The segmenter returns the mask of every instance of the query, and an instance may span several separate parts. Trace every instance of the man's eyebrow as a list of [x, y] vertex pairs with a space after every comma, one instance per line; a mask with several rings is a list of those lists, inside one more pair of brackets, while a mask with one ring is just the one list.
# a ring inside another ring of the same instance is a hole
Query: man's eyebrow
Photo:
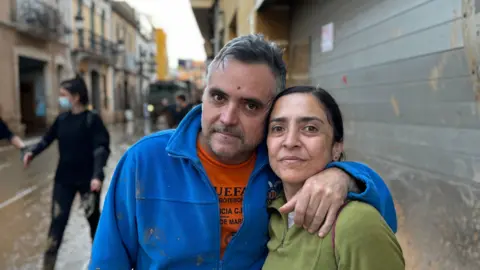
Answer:
[[[240, 100], [242, 100], [248, 103], [252, 103], [258, 106], [259, 107], [265, 107], [266, 104], [259, 99], [257, 98], [249, 97], [245, 97]], [[229, 96], [226, 92], [221, 89], [217, 87], [211, 87], [209, 91], [211, 92], [209, 93], [217, 94], [228, 97]], [[267, 105], [272, 102], [268, 101], [270, 102], [267, 102]]]
[[217, 87], [214, 87], [210, 88], [210, 93], [213, 93], [225, 96], [228, 96], [228, 94], [224, 91], [221, 89]]
[[265, 105], [262, 101], [256, 98], [243, 98], [244, 101], [248, 103], [252, 103], [258, 106], [259, 107], [264, 107]]

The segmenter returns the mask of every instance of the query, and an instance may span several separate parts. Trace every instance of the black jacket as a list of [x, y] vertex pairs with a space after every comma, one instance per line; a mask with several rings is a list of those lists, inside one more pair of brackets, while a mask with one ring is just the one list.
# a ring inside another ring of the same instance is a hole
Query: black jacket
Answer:
[[78, 182], [89, 181], [95, 177], [103, 182], [104, 176], [103, 169], [110, 154], [110, 137], [108, 131], [100, 117], [95, 113], [90, 111], [86, 111], [79, 114], [73, 114], [70, 112], [60, 114], [40, 142], [33, 147], [31, 151], [35, 157], [48, 147], [54, 140], [58, 140], [59, 161], [55, 177], [56, 181], [73, 181]]

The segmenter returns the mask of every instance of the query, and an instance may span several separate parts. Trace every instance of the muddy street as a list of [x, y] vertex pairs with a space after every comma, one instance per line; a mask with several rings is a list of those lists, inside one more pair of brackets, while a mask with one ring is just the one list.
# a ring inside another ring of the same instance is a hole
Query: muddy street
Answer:
[[[19, 152], [9, 147], [0, 148], [0, 232], [0, 269], [10, 270], [19, 269], [41, 269], [43, 254], [46, 243], [47, 234], [50, 223], [51, 196], [54, 173], [57, 160], [57, 150], [55, 142], [50, 148], [33, 161], [30, 167], [26, 171], [20, 160]], [[59, 255], [56, 269], [86, 269], [90, 253], [91, 245], [88, 222], [83, 216], [83, 211], [80, 207], [80, 202], [78, 194], [72, 206], [72, 210]], [[111, 136], [111, 148], [112, 152], [105, 172], [106, 177], [102, 193], [102, 202], [108, 187], [110, 178], [116, 164], [126, 149], [146, 134], [150, 134], [152, 130], [149, 124], [140, 123], [114, 126], [109, 128]], [[155, 130], [161, 128], [156, 126]]]

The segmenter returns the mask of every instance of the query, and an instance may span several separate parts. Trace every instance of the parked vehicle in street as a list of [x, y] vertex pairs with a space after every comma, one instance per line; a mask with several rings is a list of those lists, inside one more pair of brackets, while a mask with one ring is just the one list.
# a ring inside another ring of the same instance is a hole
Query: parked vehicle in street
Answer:
[[158, 81], [150, 85], [149, 92], [147, 97], [149, 117], [155, 124], [159, 116], [164, 115], [166, 118], [167, 123], [169, 127], [173, 127], [173, 115], [169, 111], [169, 106], [175, 106], [175, 97], [180, 94], [186, 95], [188, 99], [190, 90], [189, 88], [189, 84], [183, 81], [175, 80], [167, 80], [163, 81]]

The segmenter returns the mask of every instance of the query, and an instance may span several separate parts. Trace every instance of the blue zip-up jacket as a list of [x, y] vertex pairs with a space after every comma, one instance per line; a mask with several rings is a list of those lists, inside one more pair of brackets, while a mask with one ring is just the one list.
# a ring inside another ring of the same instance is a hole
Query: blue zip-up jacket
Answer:
[[[256, 164], [244, 193], [243, 207], [244, 221], [239, 230], [231, 240], [222, 259], [220, 255], [220, 218], [218, 198], [197, 155], [196, 140], [201, 127], [201, 107], [198, 106], [190, 111], [176, 130], [167, 130], [145, 137], [129, 149], [118, 163], [109, 188], [95, 239], [89, 269], [115, 270], [146, 269], [233, 269], [261, 269], [267, 254], [266, 244], [269, 239], [268, 228], [269, 217], [267, 211], [267, 193], [272, 192], [273, 181], [279, 181], [269, 166], [266, 145], [262, 144], [258, 147]], [[334, 162], [328, 167], [339, 167], [366, 184], [366, 190], [361, 194], [348, 194], [350, 198], [366, 201], [377, 208], [395, 232], [396, 228], [396, 214], [388, 188], [379, 176], [365, 165], [353, 162]]]

